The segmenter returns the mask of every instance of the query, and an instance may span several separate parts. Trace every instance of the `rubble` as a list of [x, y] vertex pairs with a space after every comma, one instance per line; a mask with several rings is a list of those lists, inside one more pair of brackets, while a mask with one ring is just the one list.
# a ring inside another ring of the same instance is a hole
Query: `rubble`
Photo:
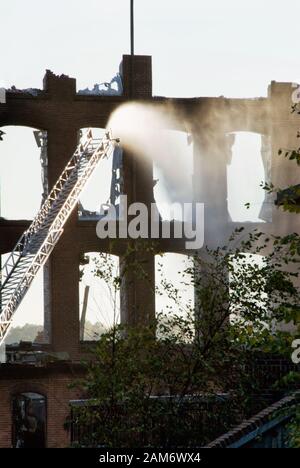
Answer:
[[86, 88], [78, 91], [78, 94], [83, 95], [116, 95], [118, 96], [123, 94], [123, 85], [121, 76], [118, 72], [109, 83], [105, 82], [99, 84], [95, 83], [93, 89]]

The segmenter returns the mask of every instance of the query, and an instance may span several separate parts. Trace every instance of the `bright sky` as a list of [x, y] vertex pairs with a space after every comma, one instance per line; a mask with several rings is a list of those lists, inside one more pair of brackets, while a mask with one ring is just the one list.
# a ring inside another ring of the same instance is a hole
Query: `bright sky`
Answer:
[[[190, 0], [135, 0], [135, 53], [153, 55], [154, 94], [172, 96], [259, 96], [266, 95], [268, 83], [272, 80], [283, 81], [299, 81], [299, 66], [297, 50], [298, 36], [296, 21], [300, 12], [300, 4], [297, 0]], [[39, 0], [1, 0], [1, 26], [0, 33], [1, 55], [0, 79], [21, 88], [40, 87], [45, 69], [50, 67], [54, 72], [68, 74], [77, 78], [78, 89], [100, 81], [110, 80], [117, 68], [122, 54], [129, 52], [129, 0], [84, 0], [53, 0], [47, 2]]]
[[[153, 55], [153, 95], [177, 96], [181, 97], [202, 96], [253, 97], [266, 96], [270, 80], [299, 82], [298, 31], [296, 26], [300, 13], [300, 4], [299, 0], [189, 0], [135, 0], [135, 53]], [[90, 86], [97, 82], [110, 81], [117, 70], [123, 54], [129, 53], [129, 0], [84, 0], [53, 0], [49, 1], [33, 0], [1, 0], [0, 7], [1, 26], [0, 31], [1, 56], [0, 65], [0, 86], [24, 88], [33, 87], [41, 88], [45, 70], [49, 69], [58, 74], [64, 73], [77, 78], [77, 90]], [[38, 153], [30, 129], [10, 129], [5, 144], [0, 143], [0, 175], [4, 186], [1, 212], [5, 213], [3, 197], [9, 200], [4, 204], [24, 218], [35, 212], [39, 204], [35, 194], [40, 192]], [[232, 158], [236, 168], [229, 169], [229, 178], [234, 179], [237, 172], [251, 173], [251, 168], [245, 166], [258, 142], [253, 139], [244, 140], [241, 135], [235, 150], [243, 153], [243, 159]], [[34, 302], [36, 309], [38, 293], [33, 293], [31, 300], [27, 298], [28, 305], [26, 311], [17, 314], [36, 322], [36, 313], [32, 311]], [[27, 172], [36, 176], [30, 186], [22, 184], [22, 175]], [[259, 183], [261, 178], [260, 164], [253, 176], [253, 184]], [[256, 218], [261, 200], [256, 196], [252, 216]], [[235, 187], [231, 196], [234, 200]], [[245, 220], [250, 215], [244, 213]]]

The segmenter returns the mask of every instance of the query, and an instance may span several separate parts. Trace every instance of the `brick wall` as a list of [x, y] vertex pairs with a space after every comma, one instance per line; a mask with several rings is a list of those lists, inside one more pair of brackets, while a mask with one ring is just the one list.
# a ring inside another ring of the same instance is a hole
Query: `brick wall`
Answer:
[[46, 440], [46, 446], [50, 448], [58, 448], [67, 447], [70, 442], [70, 437], [69, 432], [64, 429], [64, 424], [70, 412], [69, 405], [69, 401], [80, 397], [78, 390], [68, 388], [69, 384], [82, 374], [82, 369], [69, 365], [49, 366], [45, 368], [35, 368], [28, 366], [15, 365], [17, 366], [1, 365], [0, 388], [0, 448], [7, 448], [12, 446], [12, 404], [13, 398], [16, 394], [24, 392], [36, 392], [46, 397], [47, 417]]
[[[132, 99], [151, 98], [152, 90], [151, 57], [143, 56], [123, 56], [123, 70], [124, 96], [86, 96], [76, 94], [76, 80], [65, 75], [57, 76], [47, 70], [44, 80], [44, 89], [36, 98], [24, 93], [7, 92], [7, 103], [0, 106], [0, 127], [6, 125], [23, 125], [47, 131], [48, 179], [49, 187], [52, 187], [71, 156], [77, 144], [77, 133], [81, 128], [90, 127], [105, 128], [110, 115], [119, 105]], [[79, 258], [81, 253], [91, 251], [90, 245], [95, 244], [93, 251], [106, 251], [106, 241], [102, 241], [96, 237], [96, 221], [88, 232], [83, 223], [78, 222], [76, 208], [65, 226], [63, 234], [48, 263], [48, 285], [45, 324], [47, 328], [46, 334], [50, 339], [51, 349], [56, 352], [65, 352], [74, 360], [80, 360], [79, 323], [79, 294], [78, 290], [79, 272]], [[5, 253], [11, 250], [24, 229], [24, 222], [20, 227], [17, 221], [0, 220], [0, 254]], [[135, 198], [140, 198], [145, 188], [145, 167], [132, 167], [131, 155], [127, 155], [125, 163], [130, 169], [130, 184], [136, 186], [140, 183]], [[147, 178], [149, 190], [152, 194], [152, 167], [148, 167]], [[152, 304], [152, 316], [154, 312], [154, 301], [150, 299], [144, 303]], [[143, 297], [147, 296], [149, 289], [147, 285], [143, 289]], [[131, 287], [130, 296], [136, 301]], [[29, 181], [31, 174], [26, 175]], [[132, 316], [126, 314], [127, 319]], [[111, 251], [116, 255], [121, 254]]]

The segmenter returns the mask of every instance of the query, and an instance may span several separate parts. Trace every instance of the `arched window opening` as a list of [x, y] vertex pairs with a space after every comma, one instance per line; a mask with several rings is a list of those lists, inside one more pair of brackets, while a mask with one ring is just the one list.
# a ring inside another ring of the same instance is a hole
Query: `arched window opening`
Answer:
[[[229, 277], [230, 290], [229, 291], [231, 302], [231, 311], [230, 320], [231, 324], [239, 324], [244, 325], [247, 321], [247, 317], [258, 313], [263, 317], [264, 313], [268, 313], [268, 299], [266, 294], [264, 291], [264, 281], [265, 279], [262, 270], [265, 265], [265, 260], [263, 256], [251, 253], [241, 253], [239, 259], [233, 259], [233, 269]], [[263, 325], [263, 323], [258, 320], [256, 325]]]
[[120, 323], [120, 304], [119, 275], [119, 258], [113, 255], [93, 252], [83, 254], [80, 261], [79, 301], [80, 341], [93, 341], [98, 340], [102, 333], [106, 332], [113, 326]]
[[0, 145], [0, 173], [1, 195], [1, 207], [0, 216], [4, 218], [16, 220], [21, 219], [33, 219], [37, 213], [43, 200], [47, 195], [48, 190], [47, 173], [47, 132], [24, 127], [10, 126], [2, 128], [5, 133]]
[[228, 210], [232, 220], [236, 222], [260, 222], [263, 220], [268, 220], [269, 216], [266, 219], [266, 212], [262, 213], [263, 204], [265, 199], [265, 193], [261, 186], [267, 179], [267, 175], [268, 155], [266, 154], [266, 145], [262, 143], [262, 136], [258, 134], [246, 132], [235, 132], [235, 140], [232, 149], [232, 156], [231, 163], [228, 167], [227, 172], [228, 202]]
[[13, 425], [12, 442], [14, 448], [46, 448], [46, 399], [44, 396], [34, 392], [26, 392], [16, 395], [13, 399], [12, 413]]
[[[44, 327], [44, 273], [43, 268], [41, 268], [34, 279], [27, 293], [23, 299], [14, 315], [11, 327], [5, 340], [5, 345], [17, 345], [22, 341], [37, 343], [49, 343], [49, 337], [47, 331]], [[10, 254], [1, 255], [1, 264], [3, 265]]]
[[186, 132], [170, 130], [165, 130], [160, 132], [158, 139], [159, 144], [154, 152], [153, 161], [154, 197], [160, 215], [163, 220], [170, 220], [189, 221], [193, 212], [186, 207], [184, 212], [178, 205], [192, 202], [193, 198], [193, 145], [190, 137]]
[[[158, 319], [162, 324], [166, 323], [169, 332], [172, 332], [170, 325], [172, 328], [172, 320], [177, 318], [186, 320], [190, 329], [190, 333], [194, 334], [194, 288], [192, 279], [193, 277], [193, 262], [191, 258], [182, 254], [170, 253], [166, 253], [162, 255], [156, 255], [155, 260], [155, 297], [156, 315]], [[182, 332], [179, 329], [173, 331]]]
[[[115, 206], [118, 214], [119, 198], [123, 191], [122, 165], [123, 157], [122, 148], [116, 144], [112, 157], [101, 160], [98, 164], [80, 197], [78, 208], [80, 220], [91, 220], [98, 219], [107, 211], [107, 207], [110, 203]], [[106, 129], [92, 128], [93, 137], [98, 139], [103, 138]], [[87, 130], [86, 128], [79, 131], [79, 139], [84, 137]]]

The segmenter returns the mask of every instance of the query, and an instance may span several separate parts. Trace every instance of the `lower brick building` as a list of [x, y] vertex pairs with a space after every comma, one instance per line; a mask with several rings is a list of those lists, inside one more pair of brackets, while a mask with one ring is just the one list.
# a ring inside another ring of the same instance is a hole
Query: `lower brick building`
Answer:
[[[21, 448], [25, 443], [27, 447], [35, 447], [62, 448], [70, 445], [70, 435], [65, 426], [70, 413], [69, 401], [79, 397], [78, 391], [70, 388], [70, 384], [83, 375], [82, 367], [73, 363], [60, 361], [46, 364], [7, 364], [2, 366], [0, 374], [0, 399], [1, 403], [0, 416], [0, 448], [16, 447]], [[27, 415], [32, 422], [32, 432], [34, 436], [24, 439], [24, 434], [28, 434], [29, 430], [25, 431], [22, 425]]]

